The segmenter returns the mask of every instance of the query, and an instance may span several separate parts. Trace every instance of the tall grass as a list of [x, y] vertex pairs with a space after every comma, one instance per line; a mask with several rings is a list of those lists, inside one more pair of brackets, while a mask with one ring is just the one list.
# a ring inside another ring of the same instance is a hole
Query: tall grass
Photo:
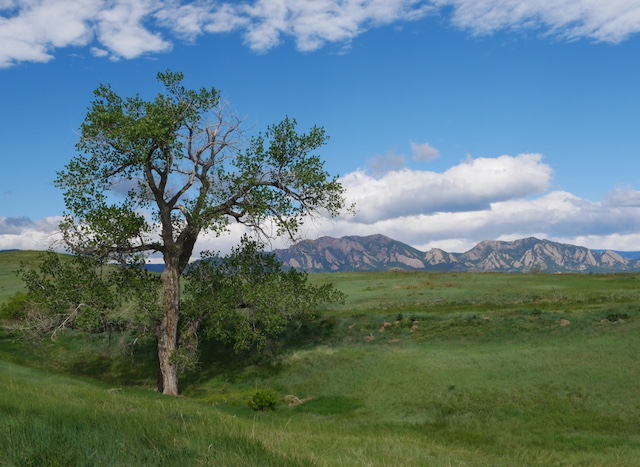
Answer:
[[58, 465], [62, 466], [77, 465], [260, 465], [286, 466], [309, 465], [297, 459], [295, 453], [285, 454], [271, 451], [247, 429], [236, 422], [232, 417], [186, 400], [168, 399], [149, 392], [109, 387], [101, 384], [80, 381], [0, 362], [0, 385], [3, 395], [0, 402], [0, 465]]

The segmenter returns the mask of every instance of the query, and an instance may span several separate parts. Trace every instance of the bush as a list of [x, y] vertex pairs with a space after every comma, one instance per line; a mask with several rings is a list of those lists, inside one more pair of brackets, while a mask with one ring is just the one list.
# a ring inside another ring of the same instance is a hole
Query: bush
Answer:
[[630, 316], [626, 313], [609, 313], [606, 318], [607, 320], [611, 322], [615, 322], [623, 320], [628, 320]]
[[6, 319], [15, 320], [19, 319], [24, 318], [26, 310], [28, 299], [28, 295], [24, 292], [17, 292], [9, 298], [9, 300], [0, 306], [0, 319]]
[[256, 411], [270, 411], [274, 410], [277, 403], [279, 399], [278, 395], [274, 391], [268, 390], [258, 390], [250, 398], [248, 404], [250, 408]]

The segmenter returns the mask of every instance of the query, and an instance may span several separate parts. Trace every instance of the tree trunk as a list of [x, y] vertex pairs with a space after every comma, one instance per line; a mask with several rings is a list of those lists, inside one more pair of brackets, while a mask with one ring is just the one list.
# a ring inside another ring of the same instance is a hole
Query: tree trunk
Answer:
[[180, 302], [180, 292], [179, 273], [176, 259], [168, 262], [165, 257], [165, 267], [162, 277], [162, 283], [163, 291], [162, 295], [163, 315], [157, 331], [158, 349], [158, 391], [166, 395], [178, 396], [178, 370], [174, 355], [177, 349], [178, 329]]

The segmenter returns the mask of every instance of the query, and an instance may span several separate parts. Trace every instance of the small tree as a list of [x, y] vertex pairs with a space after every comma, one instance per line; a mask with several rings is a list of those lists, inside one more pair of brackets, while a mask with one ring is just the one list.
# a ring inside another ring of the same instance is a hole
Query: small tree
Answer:
[[328, 138], [322, 128], [314, 127], [306, 134], [298, 134], [295, 120], [287, 118], [251, 139], [246, 138], [239, 121], [220, 100], [216, 89], [189, 90], [182, 86], [183, 74], [167, 71], [156, 76], [166, 90], [150, 102], [139, 97], [121, 98], [107, 85], [99, 86], [80, 130], [79, 153], [56, 178], [56, 186], [62, 189], [67, 210], [60, 227], [66, 245], [74, 254], [98, 258], [99, 262], [116, 261], [123, 264], [140, 262], [146, 253], [159, 252], [163, 256], [165, 267], [162, 277], [161, 310], [155, 324], [159, 368], [158, 391], [171, 395], [178, 395], [178, 359], [180, 308], [180, 278], [188, 264], [198, 237], [204, 230], [222, 234], [232, 220], [262, 231], [266, 221], [273, 222], [277, 227], [275, 234], [295, 235], [306, 215], [321, 212], [334, 216], [344, 208], [343, 186], [324, 170], [321, 159], [311, 153], [325, 144]]

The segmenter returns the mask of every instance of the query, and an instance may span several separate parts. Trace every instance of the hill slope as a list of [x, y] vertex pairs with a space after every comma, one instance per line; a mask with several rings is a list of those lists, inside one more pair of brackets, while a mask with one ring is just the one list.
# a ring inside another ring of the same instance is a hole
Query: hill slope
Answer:
[[22, 262], [28, 263], [37, 261], [38, 256], [43, 252], [37, 251], [3, 250], [0, 254], [0, 303], [2, 303], [16, 292], [22, 290], [24, 286], [22, 280], [17, 276], [16, 272], [19, 268]]

